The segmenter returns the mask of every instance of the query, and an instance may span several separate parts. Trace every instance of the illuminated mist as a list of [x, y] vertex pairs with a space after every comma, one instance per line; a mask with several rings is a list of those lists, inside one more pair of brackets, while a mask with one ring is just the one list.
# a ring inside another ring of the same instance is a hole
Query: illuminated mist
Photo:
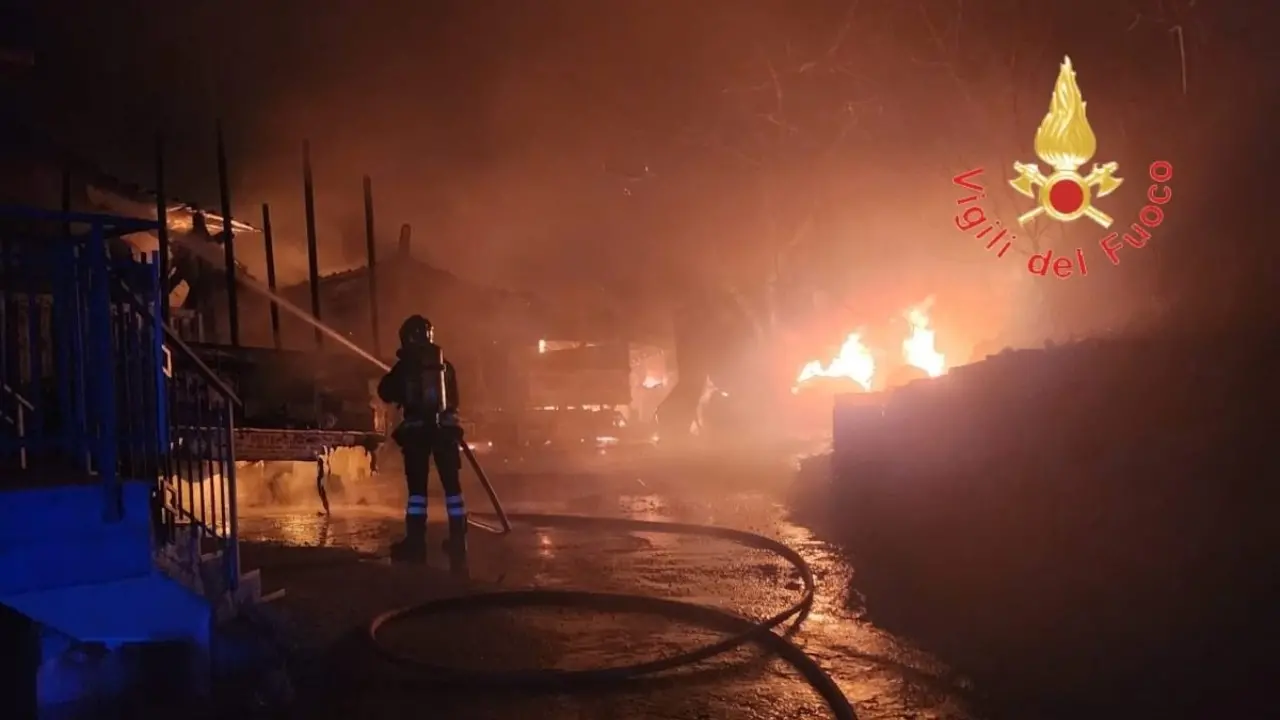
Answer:
[[[39, 8], [44, 26], [30, 83], [30, 112], [118, 175], [149, 185], [152, 132], [162, 126], [170, 137], [172, 194], [215, 206], [212, 127], [219, 115], [228, 127], [235, 215], [257, 223], [262, 202], [272, 203], [282, 280], [304, 278], [300, 145], [308, 137], [314, 150], [322, 269], [332, 272], [363, 260], [360, 175], [373, 176], [381, 241], [390, 246], [401, 222], [413, 223], [416, 256], [477, 281], [536, 291], [569, 307], [590, 303], [617, 308], [638, 325], [661, 325], [689, 288], [703, 284], [738, 300], [758, 324], [799, 327], [810, 358], [862, 325], [891, 318], [920, 297], [937, 297], [930, 317], [941, 354], [962, 359], [998, 348], [1217, 313], [1254, 284], [1255, 263], [1219, 262], [1201, 242], [1210, 208], [1221, 208], [1235, 139], [1247, 134], [1276, 81], [1255, 63], [1270, 46], [1243, 30], [1263, 23], [1191, 2], [1038, 6], [1015, 2], [860, 3], [821, 0], [679, 3], [673, 0], [353, 2], [123, 2], [110, 5], [67, 0]], [[953, 230], [952, 175], [980, 165], [990, 176], [992, 211], [1012, 222], [1020, 201], [1000, 183], [1014, 160], [1027, 159], [1062, 56], [1068, 49], [1080, 73], [1101, 157], [1117, 160], [1135, 180], [1108, 201], [1117, 217], [1133, 217], [1140, 206], [1140, 168], [1157, 158], [1178, 166], [1178, 204], [1145, 255], [1066, 283], [1030, 276], [1024, 266], [1031, 251], [1096, 245], [1094, 228], [1045, 226], [999, 262]], [[262, 251], [252, 237], [239, 244], [242, 261], [261, 276]]]

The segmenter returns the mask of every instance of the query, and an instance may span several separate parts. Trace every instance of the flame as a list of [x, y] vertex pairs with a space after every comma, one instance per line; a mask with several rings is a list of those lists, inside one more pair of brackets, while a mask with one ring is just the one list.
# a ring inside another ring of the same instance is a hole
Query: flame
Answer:
[[1051, 97], [1050, 109], [1037, 130], [1034, 146], [1036, 154], [1045, 162], [1058, 171], [1073, 171], [1089, 160], [1096, 151], [1096, 138], [1087, 120], [1086, 105], [1076, 81], [1076, 76], [1069, 57], [1065, 57]]
[[808, 362], [799, 373], [793, 392], [797, 392], [799, 385], [815, 378], [847, 378], [853, 380], [869, 391], [875, 372], [875, 361], [870, 350], [862, 341], [860, 333], [851, 333], [847, 337], [835, 358], [825, 367], [817, 360]]
[[927, 312], [928, 302], [924, 304], [908, 309], [905, 316], [911, 328], [911, 333], [903, 343], [903, 356], [908, 364], [924, 371], [931, 377], [937, 377], [945, 373], [947, 368], [945, 356], [937, 351], [935, 344], [936, 332], [931, 328]]
[[[863, 343], [861, 333], [853, 333], [848, 335], [836, 356], [825, 366], [818, 360], [809, 361], [801, 370], [792, 389], [793, 394], [800, 392], [800, 386], [820, 378], [835, 378], [853, 380], [867, 390], [871, 390], [877, 369], [873, 351]], [[903, 314], [910, 327], [910, 333], [902, 344], [902, 357], [906, 364], [919, 369], [931, 377], [938, 377], [946, 373], [948, 367], [945, 356], [936, 349], [936, 334], [928, 314], [934, 298], [930, 298], [908, 309]]]

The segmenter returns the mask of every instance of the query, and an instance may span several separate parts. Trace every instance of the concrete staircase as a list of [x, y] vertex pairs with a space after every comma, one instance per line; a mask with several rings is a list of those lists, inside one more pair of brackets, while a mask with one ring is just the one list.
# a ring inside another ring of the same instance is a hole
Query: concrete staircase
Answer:
[[240, 605], [256, 601], [262, 588], [256, 571], [243, 576], [233, 589], [225, 577], [222, 551], [201, 552], [199, 538], [187, 532], [190, 544], [157, 542], [152, 499], [154, 483], [125, 481], [121, 486], [123, 513], [120, 521], [108, 522], [102, 519], [102, 489], [96, 485], [67, 485], [6, 492], [0, 505], [0, 601], [32, 618], [79, 640], [99, 642], [134, 642], [160, 639], [207, 638], [209, 623], [230, 617]]
[[[116, 672], [111, 656], [132, 645], [181, 646], [188, 694], [198, 698], [210, 692], [213, 671], [210, 660], [218, 626], [261, 599], [261, 585], [257, 570], [239, 578], [233, 589], [226, 577], [222, 551], [206, 551], [198, 533], [179, 531], [186, 542], [164, 542], [154, 521], [152, 482], [128, 481], [121, 484], [121, 519], [112, 523], [103, 519], [103, 488], [98, 484], [74, 484], [6, 491], [0, 504], [0, 602], [30, 619], [40, 630], [39, 704], [45, 709], [99, 703], [101, 695], [121, 691], [135, 679], [121, 676], [104, 689], [101, 678], [91, 683], [84, 676]], [[85, 648], [91, 648], [95, 669], [86, 668]]]
[[145, 221], [0, 208], [0, 220], [12, 216], [57, 227], [88, 226], [89, 233], [51, 238], [2, 236], [0, 322], [0, 515], [0, 644], [28, 657], [26, 678], [9, 697], [0, 678], [0, 701], [9, 717], [27, 717], [31, 695], [38, 695], [40, 716], [81, 717], [75, 706], [86, 704], [88, 716], [97, 716], [109, 695], [137, 686], [141, 671], [120, 660], [141, 647], [164, 647], [167, 653], [161, 664], [177, 673], [165, 689], [183, 698], [208, 697], [212, 686], [214, 649], [219, 626], [262, 597], [258, 574], [239, 575], [232, 434], [239, 400], [160, 320], [162, 302], [157, 259], [114, 258], [107, 252], [107, 237], [150, 229]]

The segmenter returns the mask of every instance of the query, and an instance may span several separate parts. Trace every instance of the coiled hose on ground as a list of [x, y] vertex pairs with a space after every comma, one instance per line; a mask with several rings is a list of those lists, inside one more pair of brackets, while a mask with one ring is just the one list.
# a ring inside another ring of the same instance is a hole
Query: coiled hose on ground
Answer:
[[[798, 572], [804, 588], [799, 601], [768, 619], [755, 621], [718, 608], [656, 597], [573, 590], [534, 589], [452, 597], [389, 611], [377, 616], [368, 627], [368, 637], [382, 658], [413, 669], [425, 680], [457, 686], [569, 690], [576, 686], [633, 679], [701, 662], [749, 643], [758, 643], [794, 666], [828, 704], [836, 720], [857, 720], [853, 707], [830, 676], [803, 650], [773, 630], [792, 620], [791, 631], [798, 627], [811, 609], [816, 585], [811, 568], [801, 555], [784, 544], [755, 533], [706, 525], [553, 514], [503, 514], [495, 501], [503, 525], [512, 520], [534, 526], [626, 532], [646, 532], [719, 538], [777, 554], [787, 560]], [[441, 666], [391, 650], [379, 642], [379, 635], [395, 623], [417, 617], [486, 608], [541, 607], [547, 606], [585, 608], [607, 612], [631, 612], [655, 614], [731, 633], [727, 638], [683, 653], [635, 664], [582, 670], [530, 669], [491, 672]]]

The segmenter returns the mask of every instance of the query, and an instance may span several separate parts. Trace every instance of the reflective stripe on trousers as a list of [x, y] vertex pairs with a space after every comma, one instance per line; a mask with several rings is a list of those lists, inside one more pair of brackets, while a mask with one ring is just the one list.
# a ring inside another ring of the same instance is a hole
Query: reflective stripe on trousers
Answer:
[[406, 511], [406, 515], [427, 515], [427, 510], [426, 506], [427, 502], [426, 496], [422, 495], [410, 495], [407, 502]]
[[464, 499], [461, 495], [447, 495], [446, 502], [447, 513], [449, 517], [466, 517], [466, 511]]

